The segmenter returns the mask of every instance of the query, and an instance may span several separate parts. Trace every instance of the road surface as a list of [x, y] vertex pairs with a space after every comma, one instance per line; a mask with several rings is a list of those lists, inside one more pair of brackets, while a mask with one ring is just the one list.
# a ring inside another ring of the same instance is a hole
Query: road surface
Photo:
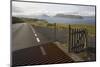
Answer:
[[12, 27], [12, 51], [14, 51], [26, 48], [39, 45], [39, 44], [44, 43], [47, 41], [46, 38], [44, 38], [41, 34], [36, 31], [35, 30], [31, 25], [25, 23], [21, 23], [19, 24], [14, 24]]
[[[44, 64], [50, 64], [63, 63], [67, 63], [74, 62], [73, 60], [60, 49], [54, 44], [52, 43], [50, 43], [50, 41], [52, 38], [50, 39], [51, 36], [53, 37], [55, 36], [53, 35], [53, 36], [51, 35], [50, 34], [49, 32], [52, 31], [51, 33], [53, 34], [54, 33], [54, 31], [50, 29], [46, 30], [48, 29], [41, 30], [43, 29], [39, 29], [35, 27], [33, 27], [30, 25], [25, 23], [21, 23], [19, 24], [14, 24], [12, 28], [12, 33], [13, 31], [12, 36], [12, 64], [15, 65], [29, 65], [33, 64], [31, 65]], [[49, 34], [47, 35], [50, 35], [50, 36], [45, 35], [45, 33], [42, 33], [44, 32], [42, 31], [47, 32], [47, 30]]]

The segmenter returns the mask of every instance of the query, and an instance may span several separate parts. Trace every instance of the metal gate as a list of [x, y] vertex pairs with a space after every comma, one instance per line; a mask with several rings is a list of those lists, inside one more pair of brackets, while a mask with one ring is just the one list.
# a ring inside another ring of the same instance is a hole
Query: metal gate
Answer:
[[69, 25], [69, 52], [76, 52], [74, 53], [80, 52], [86, 49], [87, 45], [87, 30], [83, 28], [82, 29], [80, 28], [71, 28], [71, 25]]

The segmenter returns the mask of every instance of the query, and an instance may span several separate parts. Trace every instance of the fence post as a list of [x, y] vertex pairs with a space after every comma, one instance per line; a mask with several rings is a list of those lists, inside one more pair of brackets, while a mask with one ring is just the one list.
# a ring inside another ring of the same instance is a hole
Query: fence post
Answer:
[[71, 42], [70, 44], [71, 38], [70, 40], [71, 35], [70, 37], [71, 33], [71, 29], [69, 24], [69, 37], [68, 41], [69, 39], [68, 44], [69, 42], [68, 47], [68, 52], [71, 52], [71, 46], [70, 48]]
[[57, 37], [56, 32], [57, 32], [56, 29], [57, 31], [56, 27], [56, 23], [54, 24], [55, 28], [55, 42], [56, 40], [56, 35]]

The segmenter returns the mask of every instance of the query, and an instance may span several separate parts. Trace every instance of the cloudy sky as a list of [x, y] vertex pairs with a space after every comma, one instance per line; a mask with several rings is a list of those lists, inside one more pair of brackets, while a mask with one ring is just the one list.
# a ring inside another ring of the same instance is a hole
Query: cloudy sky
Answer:
[[72, 14], [86, 16], [95, 16], [95, 7], [93, 6], [86, 6], [72, 5], [68, 5], [56, 4], [52, 4], [40, 3], [36, 3], [22, 2], [17, 2], [13, 1], [12, 4], [12, 15], [15, 16], [24, 16], [28, 17], [31, 16], [35, 16], [45, 14], [51, 16], [53, 16], [59, 13], [68, 14]]

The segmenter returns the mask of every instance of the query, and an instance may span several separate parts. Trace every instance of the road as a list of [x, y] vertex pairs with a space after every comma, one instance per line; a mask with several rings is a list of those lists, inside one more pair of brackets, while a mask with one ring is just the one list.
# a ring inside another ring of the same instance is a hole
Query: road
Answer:
[[[19, 24], [13, 24], [12, 27], [12, 48], [13, 46], [12, 51], [13, 51], [22, 49], [30, 47], [35, 46], [46, 43], [50, 42], [54, 42], [55, 40], [65, 42], [67, 42], [68, 38], [67, 34], [65, 34], [69, 31], [66, 32], [66, 30], [59, 30], [55, 31], [55, 29], [39, 27], [34, 27], [36, 26], [32, 27], [31, 25], [25, 23], [21, 23]], [[56, 35], [55, 33], [56, 31]]]
[[[13, 63], [15, 65], [23, 65], [27, 64], [25, 65], [30, 64], [28, 65], [33, 64], [33, 65], [40, 64], [49, 64], [53, 63], [51, 64], [60, 63], [65, 63], [74, 62], [73, 59], [72, 59], [59, 48], [54, 44], [51, 42], [55, 42], [55, 40], [59, 41], [60, 42], [68, 43], [68, 34], [67, 36], [68, 30], [57, 30], [57, 28], [55, 32], [55, 29], [39, 27], [34, 26], [33, 28], [30, 24], [25, 23], [21, 23], [19, 24], [13, 24], [12, 27], [12, 55], [13, 59], [12, 57]], [[90, 44], [93, 43], [90, 41], [95, 41], [93, 38], [94, 37], [90, 38], [93, 39], [93, 40], [88, 39], [90, 40], [89, 44], [90, 42]], [[96, 42], [93, 42], [94, 43]]]
[[18, 24], [14, 24], [12, 27], [12, 51], [14, 51], [26, 48], [34, 46], [36, 46], [47, 41], [40, 33], [36, 32], [34, 28], [30, 25], [25, 23], [22, 23]]
[[[65, 63], [74, 62], [71, 58], [60, 49], [54, 44], [52, 43], [50, 43], [54, 37], [54, 30], [48, 29], [49, 30], [45, 29], [41, 29], [43, 28], [40, 29], [35, 27], [33, 27], [30, 25], [25, 23], [22, 23], [18, 24], [14, 24], [12, 27], [12, 64], [15, 65], [25, 65], [29, 64], [27, 65], [34, 64], [32, 65], [36, 64], [34, 65], [39, 64], [49, 64], [53, 63], [51, 64], [60, 63]], [[50, 34], [47, 34], [51, 36], [44, 35], [48, 33], [49, 33]]]

